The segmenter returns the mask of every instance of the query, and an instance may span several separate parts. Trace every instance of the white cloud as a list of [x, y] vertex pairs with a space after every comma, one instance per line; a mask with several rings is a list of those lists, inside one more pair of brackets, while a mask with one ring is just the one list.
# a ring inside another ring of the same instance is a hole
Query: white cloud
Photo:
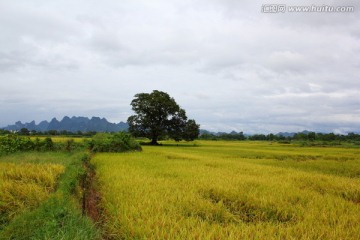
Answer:
[[[205, 128], [218, 131], [231, 130], [254, 132], [296, 131], [305, 129], [319, 131], [359, 131], [360, 103], [358, 98], [360, 90], [359, 71], [360, 64], [359, 17], [360, 4], [356, 1], [347, 1], [340, 4], [356, 6], [355, 13], [300, 13], [266, 14], [261, 12], [262, 1], [211, 0], [183, 1], [86, 1], [33, 1], [0, 2], [0, 26], [2, 30], [0, 37], [0, 102], [1, 126], [20, 120], [25, 121], [49, 119], [66, 115], [104, 116], [115, 121], [125, 120], [131, 113], [129, 103], [137, 92], [149, 92], [155, 89], [166, 91], [186, 109], [189, 117], [194, 118]], [[320, 1], [292, 1], [292, 5], [324, 4]], [[339, 5], [337, 1], [327, 1], [328, 5]]]

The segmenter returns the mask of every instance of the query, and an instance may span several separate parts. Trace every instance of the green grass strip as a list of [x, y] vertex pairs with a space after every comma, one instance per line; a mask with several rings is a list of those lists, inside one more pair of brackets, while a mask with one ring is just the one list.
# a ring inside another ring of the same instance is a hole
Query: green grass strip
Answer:
[[82, 166], [81, 154], [77, 153], [70, 155], [66, 155], [72, 160], [66, 166], [66, 170], [60, 179], [57, 191], [53, 194], [36, 209], [32, 211], [28, 211], [18, 216], [9, 223], [0, 233], [0, 239], [28, 240], [31, 239], [72, 239], [100, 239], [100, 233], [90, 219], [82, 215], [79, 203], [75, 196], [78, 191], [79, 182], [84, 174], [84, 170]]

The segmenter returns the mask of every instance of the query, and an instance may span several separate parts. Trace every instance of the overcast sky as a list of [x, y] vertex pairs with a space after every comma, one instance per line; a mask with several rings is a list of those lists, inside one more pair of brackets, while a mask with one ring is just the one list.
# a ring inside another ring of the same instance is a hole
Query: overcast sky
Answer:
[[[101, 0], [64, 0], [60, 1], [36, 0], [0, 0], [0, 126], [5, 126], [19, 120], [23, 122], [47, 120], [56, 117], [60, 120], [64, 116], [104, 117], [113, 122], [126, 121], [128, 116], [132, 114], [130, 103], [136, 93], [149, 92], [156, 89], [169, 93], [186, 112], [188, 116], [201, 124], [201, 128], [213, 131], [243, 131], [247, 133], [261, 133], [310, 130], [341, 133], [360, 130], [360, 1], [320, 1], [188, 0]], [[262, 4], [304, 5], [355, 6], [354, 13], [296, 13], [287, 11], [283, 13], [262, 13]]]

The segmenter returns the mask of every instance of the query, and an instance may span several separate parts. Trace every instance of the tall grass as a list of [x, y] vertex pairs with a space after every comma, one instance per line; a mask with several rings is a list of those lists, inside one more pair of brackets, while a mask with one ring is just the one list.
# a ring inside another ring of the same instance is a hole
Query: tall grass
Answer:
[[98, 173], [99, 184], [102, 195], [102, 204], [107, 220], [104, 224], [106, 236], [111, 239], [360, 239], [360, 178], [359, 149], [329, 148], [306, 148], [289, 145], [250, 142], [210, 142], [200, 141], [195, 144], [178, 145], [173, 144], [161, 147], [144, 146], [142, 153], [97, 154], [93, 160]]
[[0, 239], [80, 239], [100, 239], [100, 234], [88, 217], [83, 217], [78, 197], [81, 193], [79, 187], [80, 178], [85, 174], [81, 160], [83, 153], [21, 153], [0, 157], [0, 175], [3, 181], [0, 182], [0, 216], [4, 220], [0, 226]]
[[0, 226], [9, 221], [18, 214], [27, 209], [32, 209], [36, 207], [49, 196], [51, 192], [55, 190], [58, 177], [64, 172], [64, 166], [57, 164], [44, 164], [42, 165], [28, 164], [0, 163]]

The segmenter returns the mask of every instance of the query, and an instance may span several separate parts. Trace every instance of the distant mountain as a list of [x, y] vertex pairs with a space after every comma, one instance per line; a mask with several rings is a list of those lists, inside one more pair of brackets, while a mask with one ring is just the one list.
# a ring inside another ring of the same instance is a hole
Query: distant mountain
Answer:
[[277, 136], [290, 137], [294, 137], [294, 135], [298, 133], [308, 134], [311, 132], [309, 131], [305, 130], [301, 132], [280, 132], [276, 134]]
[[297, 133], [293, 132], [280, 132], [276, 134], [276, 136], [291, 137], [292, 137]]
[[8, 130], [17, 131], [22, 128], [26, 128], [29, 130], [44, 131], [55, 130], [60, 131], [67, 130], [65, 131], [75, 132], [79, 131], [86, 132], [92, 131], [101, 132], [111, 132], [126, 131], [128, 128], [128, 124], [123, 122], [117, 123], [110, 123], [104, 118], [97, 117], [93, 117], [90, 119], [86, 117], [71, 117], [65, 116], [60, 122], [54, 117], [50, 122], [46, 121], [41, 121], [38, 125], [33, 121], [29, 123], [21, 123], [21, 121], [16, 122], [14, 125], [10, 125], [2, 129]]
[[[216, 136], [225, 135], [223, 134], [227, 135], [225, 134], [236, 135], [242, 133], [242, 132], [231, 131], [230, 133], [226, 132], [212, 132], [204, 129], [200, 129], [200, 136], [204, 134], [208, 134]], [[249, 134], [243, 133], [245, 137], [246, 136], [250, 136]]]

